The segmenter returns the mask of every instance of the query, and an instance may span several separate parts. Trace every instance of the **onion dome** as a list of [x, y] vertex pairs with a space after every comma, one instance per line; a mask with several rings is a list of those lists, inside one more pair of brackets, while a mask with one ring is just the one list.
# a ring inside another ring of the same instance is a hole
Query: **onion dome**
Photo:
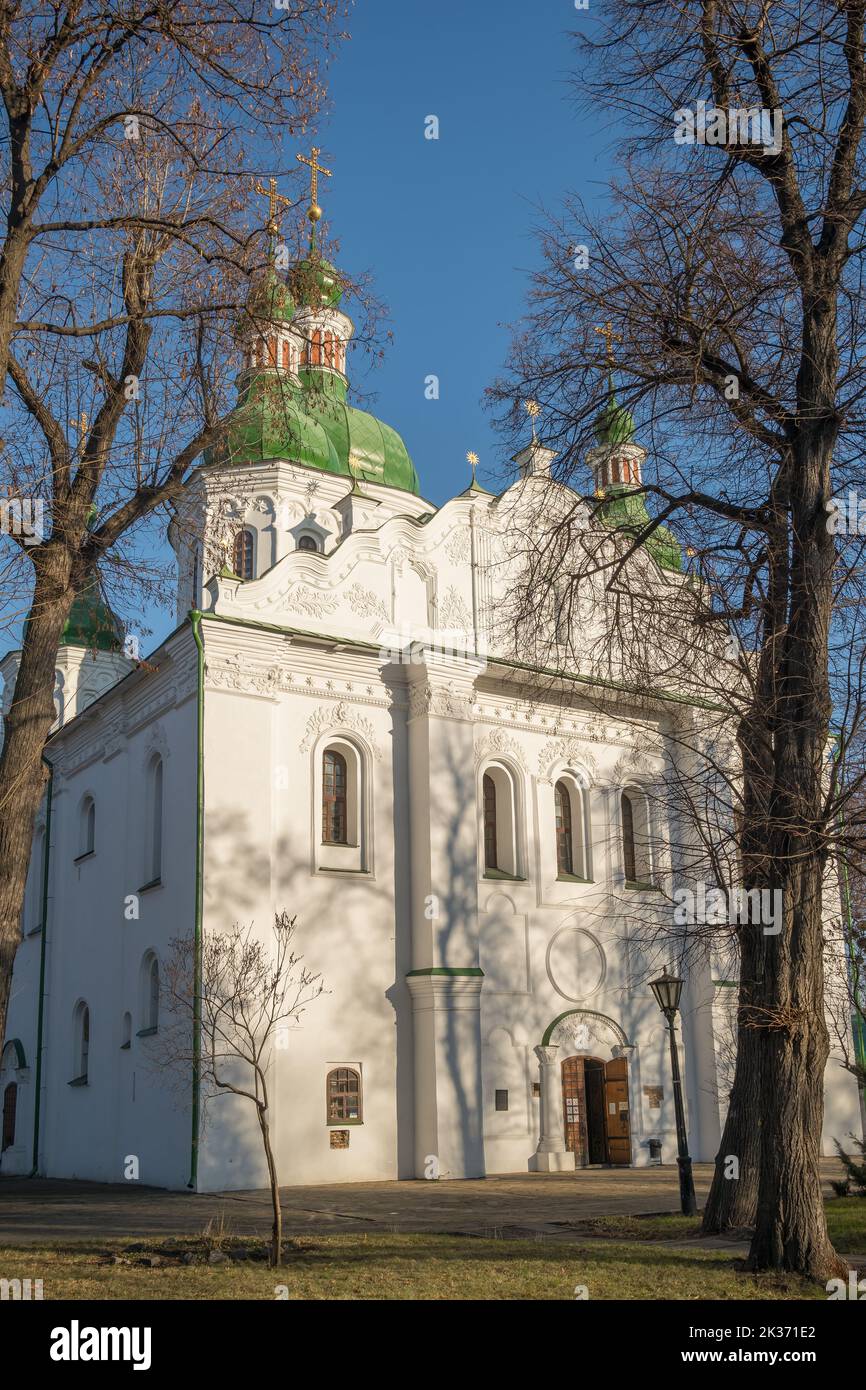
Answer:
[[328, 261], [321, 257], [312, 240], [309, 254], [295, 266], [291, 274], [291, 289], [298, 306], [316, 308], [336, 308], [342, 299], [343, 291], [343, 282], [337, 269]]
[[247, 302], [247, 310], [250, 318], [269, 322], [286, 323], [290, 322], [294, 314], [296, 305], [288, 284], [277, 274], [273, 262], [269, 262], [264, 272], [254, 279], [250, 287]]
[[[612, 489], [607, 492], [597, 518], [604, 525], [622, 531], [634, 537], [651, 524], [651, 518], [646, 506], [644, 494], [628, 489]], [[644, 542], [643, 547], [664, 570], [680, 573], [683, 569], [682, 552], [678, 541], [671, 531], [663, 526], [658, 526]]]
[[328, 435], [307, 411], [302, 392], [285, 380], [270, 374], [253, 374], [247, 379], [238, 404], [227, 420], [225, 432], [220, 441], [205, 453], [204, 463], [239, 465], [278, 459], [288, 459], [306, 466], [337, 474], [345, 471]]
[[339, 472], [347, 476], [400, 489], [417, 495], [420, 491], [418, 477], [404, 441], [397, 431], [368, 412], [350, 406], [346, 400], [347, 385], [344, 379], [336, 374], [301, 370], [301, 379], [304, 389], [304, 408], [326, 433], [339, 460]]
[[60, 644], [66, 646], [79, 646], [93, 651], [120, 652], [123, 647], [124, 630], [120, 622], [103, 598], [98, 579], [94, 576], [75, 598], [60, 639]]
[[594, 422], [594, 431], [596, 439], [600, 445], [619, 445], [632, 442], [635, 432], [635, 423], [632, 413], [618, 404], [614, 390], [611, 386], [608, 402]]

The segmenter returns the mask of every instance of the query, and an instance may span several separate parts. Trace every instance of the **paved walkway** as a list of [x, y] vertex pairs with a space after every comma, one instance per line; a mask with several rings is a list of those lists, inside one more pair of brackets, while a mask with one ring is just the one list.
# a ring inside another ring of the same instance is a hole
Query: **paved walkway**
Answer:
[[[656, 1213], [679, 1210], [679, 1196], [676, 1166], [635, 1169], [587, 1169], [565, 1174], [525, 1174], [494, 1176], [481, 1180], [438, 1182], [411, 1181], [283, 1188], [282, 1199], [285, 1234], [374, 1231], [520, 1235], [573, 1238], [573, 1225], [595, 1216]], [[265, 1191], [199, 1194], [133, 1186], [39, 1179], [0, 1178], [0, 1243], [199, 1234], [210, 1219], [224, 1219], [231, 1235], [265, 1234], [270, 1226], [270, 1199]], [[699, 1207], [709, 1188], [713, 1165], [700, 1163], [693, 1169]], [[829, 1194], [829, 1179], [841, 1173], [837, 1159], [822, 1160], [822, 1173]]]

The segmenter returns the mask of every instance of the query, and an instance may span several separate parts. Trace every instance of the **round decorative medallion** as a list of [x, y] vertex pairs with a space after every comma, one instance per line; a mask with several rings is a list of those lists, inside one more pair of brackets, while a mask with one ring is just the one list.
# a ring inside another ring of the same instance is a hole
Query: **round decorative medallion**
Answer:
[[565, 999], [575, 1002], [585, 1000], [600, 989], [606, 975], [606, 962], [604, 952], [595, 937], [585, 929], [567, 926], [555, 933], [548, 946], [546, 964], [547, 974], [554, 989]]

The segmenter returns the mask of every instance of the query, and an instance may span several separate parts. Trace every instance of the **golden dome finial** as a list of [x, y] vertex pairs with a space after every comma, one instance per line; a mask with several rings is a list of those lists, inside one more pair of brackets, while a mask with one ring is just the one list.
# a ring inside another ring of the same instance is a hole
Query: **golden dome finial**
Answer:
[[533, 442], [536, 442], [536, 433], [535, 422], [541, 410], [539, 403], [535, 400], [529, 399], [524, 402], [524, 408], [531, 421], [532, 435]]
[[332, 176], [332, 171], [318, 163], [318, 157], [321, 152], [320, 148], [313, 146], [310, 157], [298, 153], [296, 157], [299, 162], [308, 166], [311, 172], [310, 181], [310, 204], [306, 215], [313, 225], [322, 218], [322, 210], [318, 203], [318, 174], [322, 173], [328, 177]]
[[254, 186], [255, 192], [268, 198], [269, 213], [265, 229], [269, 237], [276, 238], [279, 233], [279, 227], [277, 215], [279, 204], [290, 205], [291, 199], [277, 192], [276, 179], [272, 177], [268, 180], [267, 190], [259, 181]]
[[466, 453], [466, 458], [470, 465], [472, 472], [472, 487], [476, 486], [476, 472], [479, 462], [479, 456], [473, 450]]

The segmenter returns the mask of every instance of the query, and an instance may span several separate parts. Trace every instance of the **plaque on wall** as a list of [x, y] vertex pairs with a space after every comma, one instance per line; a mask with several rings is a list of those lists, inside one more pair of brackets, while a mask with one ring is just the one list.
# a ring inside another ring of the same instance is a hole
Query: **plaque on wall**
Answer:
[[330, 1131], [330, 1147], [333, 1149], [347, 1149], [349, 1146], [349, 1130], [344, 1130], [336, 1129]]
[[648, 1101], [648, 1105], [650, 1109], [660, 1109], [663, 1097], [663, 1087], [659, 1086], [643, 1086], [643, 1092]]

